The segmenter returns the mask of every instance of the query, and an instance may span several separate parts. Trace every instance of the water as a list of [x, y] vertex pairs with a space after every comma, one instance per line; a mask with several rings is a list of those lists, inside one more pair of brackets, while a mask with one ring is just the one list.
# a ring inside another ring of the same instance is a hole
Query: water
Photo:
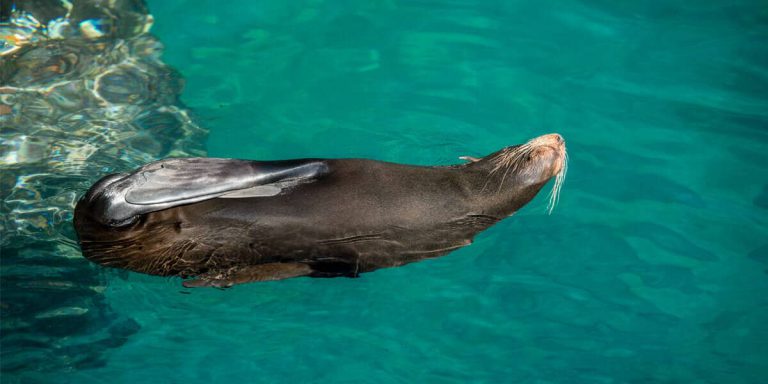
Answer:
[[[240, 286], [227, 290], [181, 288], [179, 280], [93, 268], [106, 283], [99, 295], [112, 317], [134, 323], [115, 345], [93, 347], [102, 358], [99, 364], [29, 368], [3, 373], [3, 382], [445, 382], [596, 383], [658, 382], [761, 383], [768, 377], [768, 175], [768, 6], [763, 2], [528, 2], [416, 1], [338, 2], [314, 0], [291, 2], [232, 2], [164, 0], [148, 3], [156, 22], [152, 30], [167, 47], [163, 58], [187, 79], [182, 98], [198, 123], [210, 130], [207, 146], [209, 156], [266, 159], [302, 157], [365, 157], [416, 164], [451, 164], [461, 155], [479, 156], [544, 133], [559, 132], [567, 139], [571, 162], [559, 206], [548, 216], [544, 193], [516, 215], [477, 237], [476, 244], [441, 258], [367, 274], [358, 279], [297, 279]], [[66, 329], [81, 320], [73, 314], [60, 316], [60, 343], [71, 341]], [[40, 347], [56, 352], [57, 340]]]

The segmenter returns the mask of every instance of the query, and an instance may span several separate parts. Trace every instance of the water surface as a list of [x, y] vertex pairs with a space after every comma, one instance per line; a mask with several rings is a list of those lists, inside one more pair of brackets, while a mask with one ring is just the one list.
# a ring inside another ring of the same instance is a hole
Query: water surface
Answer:
[[226, 290], [180, 288], [181, 280], [102, 270], [108, 282], [102, 295], [114, 312], [139, 324], [121, 347], [104, 350], [104, 364], [83, 369], [30, 370], [3, 375], [10, 382], [310, 382], [721, 383], [761, 383], [768, 374], [768, 115], [768, 7], [761, 1], [546, 2], [492, 1], [227, 1], [150, 1], [156, 21], [153, 31], [167, 47], [163, 58], [187, 78], [183, 98], [198, 123], [211, 131], [207, 144], [209, 156], [266, 159], [305, 157], [362, 157], [417, 164], [452, 164], [462, 155], [480, 156], [544, 133], [559, 132], [567, 139], [571, 162], [560, 205], [547, 216], [546, 195], [478, 237], [475, 244], [441, 258], [363, 275], [357, 279], [299, 279], [245, 285]]

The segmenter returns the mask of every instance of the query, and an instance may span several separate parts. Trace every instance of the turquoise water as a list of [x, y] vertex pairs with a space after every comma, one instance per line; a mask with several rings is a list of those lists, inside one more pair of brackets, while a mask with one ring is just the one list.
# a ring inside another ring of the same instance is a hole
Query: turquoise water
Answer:
[[207, 144], [209, 156], [266, 159], [302, 157], [362, 157], [417, 164], [451, 164], [461, 155], [480, 156], [544, 133], [557, 132], [566, 137], [571, 163], [559, 206], [548, 216], [544, 193], [517, 214], [480, 235], [473, 245], [444, 257], [363, 275], [360, 279], [297, 279], [239, 286], [226, 290], [181, 288], [181, 280], [100, 269], [108, 284], [101, 294], [116, 316], [134, 320], [137, 328], [119, 347], [101, 350], [103, 365], [31, 369], [2, 376], [10, 382], [137, 383], [257, 382], [614, 383], [762, 383], [768, 378], [768, 4], [759, 1], [725, 2], [593, 2], [367, 1], [230, 1], [150, 1], [156, 23], [152, 30], [167, 47], [163, 58], [187, 79], [183, 99], [199, 124], [211, 130]]

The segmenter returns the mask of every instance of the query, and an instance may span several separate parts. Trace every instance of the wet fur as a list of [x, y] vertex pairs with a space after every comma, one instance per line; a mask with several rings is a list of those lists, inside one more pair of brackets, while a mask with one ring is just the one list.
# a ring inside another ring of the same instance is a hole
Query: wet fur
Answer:
[[[535, 139], [525, 144], [507, 148], [468, 164], [444, 167], [421, 167], [359, 159], [323, 160], [330, 171], [312, 183], [297, 185], [275, 196], [238, 198], [216, 198], [144, 214], [125, 227], [111, 227], [96, 220], [99, 214], [84, 198], [76, 206], [75, 223], [84, 255], [99, 264], [159, 275], [200, 276], [222, 285], [245, 282], [249, 278], [264, 280], [291, 277], [298, 271], [313, 277], [357, 276], [362, 273], [443, 255], [471, 243], [474, 236], [526, 205], [553, 176], [556, 181], [551, 194], [558, 196], [565, 172], [565, 148], [547, 141], [543, 143]], [[257, 270], [259, 265], [270, 265], [263, 271]], [[280, 263], [290, 268], [279, 270]], [[227, 276], [238, 276], [228, 282]]]

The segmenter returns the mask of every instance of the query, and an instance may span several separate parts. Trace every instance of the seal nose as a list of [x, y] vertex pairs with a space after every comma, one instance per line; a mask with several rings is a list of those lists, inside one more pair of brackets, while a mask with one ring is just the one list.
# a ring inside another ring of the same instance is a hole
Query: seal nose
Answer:
[[557, 144], [561, 144], [564, 143], [564, 139], [563, 138], [560, 134], [554, 133], [546, 135], [545, 134], [545, 138], [549, 141], [553, 142]]
[[562, 145], [565, 141], [561, 135], [556, 133], [544, 135], [533, 140], [533, 141], [542, 145]]

